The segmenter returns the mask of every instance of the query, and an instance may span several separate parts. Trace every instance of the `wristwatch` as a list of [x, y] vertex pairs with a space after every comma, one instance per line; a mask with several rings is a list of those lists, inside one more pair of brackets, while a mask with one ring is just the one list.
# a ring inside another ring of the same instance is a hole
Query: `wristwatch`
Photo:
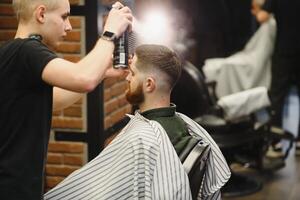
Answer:
[[116, 38], [116, 34], [112, 32], [108, 31], [106, 31], [102, 33], [101, 38], [108, 41], [114, 41]]

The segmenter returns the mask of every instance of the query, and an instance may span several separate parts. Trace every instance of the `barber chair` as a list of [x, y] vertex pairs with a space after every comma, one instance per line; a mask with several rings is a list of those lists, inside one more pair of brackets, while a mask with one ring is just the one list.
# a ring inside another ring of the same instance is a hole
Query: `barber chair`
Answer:
[[[229, 121], [226, 117], [225, 111], [217, 102], [216, 98], [212, 98], [214, 89], [210, 90], [202, 72], [190, 63], [186, 62], [180, 79], [173, 90], [171, 99], [177, 106], [177, 110], [187, 115], [193, 119], [208, 131], [220, 148], [226, 159], [229, 165], [234, 162], [237, 154], [245, 149], [245, 147], [252, 148], [248, 153], [252, 163], [255, 163], [257, 168], [262, 168], [262, 160], [265, 149], [266, 151], [265, 145], [267, 144], [266, 139], [273, 134], [268, 134], [270, 130], [265, 126], [255, 127], [255, 120], [252, 115], [242, 116], [240, 118]], [[259, 191], [262, 187], [262, 183], [250, 177], [232, 172], [232, 176], [225, 186], [222, 189], [223, 196], [240, 196], [250, 194]]]
[[179, 157], [182, 163], [184, 168], [188, 175], [189, 179], [192, 196], [192, 198], [196, 200], [200, 191], [201, 186], [205, 172], [206, 166], [206, 162], [211, 149], [209, 145], [204, 143], [200, 140], [193, 138], [190, 139], [190, 140], [183, 150], [179, 155]]

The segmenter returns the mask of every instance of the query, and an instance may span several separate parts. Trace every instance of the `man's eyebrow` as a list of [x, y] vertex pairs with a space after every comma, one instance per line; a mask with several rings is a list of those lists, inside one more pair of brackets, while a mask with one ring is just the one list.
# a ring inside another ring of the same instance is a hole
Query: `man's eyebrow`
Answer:
[[66, 12], [62, 15], [65, 16], [70, 16], [70, 12]]

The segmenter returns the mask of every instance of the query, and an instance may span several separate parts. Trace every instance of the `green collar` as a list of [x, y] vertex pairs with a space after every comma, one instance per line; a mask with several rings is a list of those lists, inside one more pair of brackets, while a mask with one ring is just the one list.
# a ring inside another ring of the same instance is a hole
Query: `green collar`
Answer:
[[165, 107], [159, 108], [148, 110], [142, 113], [141, 114], [141, 115], [150, 120], [160, 117], [171, 117], [175, 115], [176, 109], [176, 105], [172, 104], [171, 103], [170, 107]]

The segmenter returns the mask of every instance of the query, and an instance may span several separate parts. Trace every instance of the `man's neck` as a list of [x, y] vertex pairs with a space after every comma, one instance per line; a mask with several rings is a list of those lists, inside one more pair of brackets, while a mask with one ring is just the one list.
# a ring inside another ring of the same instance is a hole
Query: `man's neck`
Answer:
[[170, 96], [167, 96], [163, 95], [165, 96], [158, 98], [160, 97], [154, 98], [149, 98], [145, 97], [145, 101], [139, 105], [139, 108], [140, 112], [144, 112], [148, 110], [159, 108], [165, 107], [169, 107], [170, 105]]
[[36, 33], [34, 34], [39, 33], [35, 30], [36, 29], [28, 24], [30, 23], [24, 23], [20, 22], [18, 26], [17, 32], [16, 33], [15, 38], [28, 38], [30, 34]]

